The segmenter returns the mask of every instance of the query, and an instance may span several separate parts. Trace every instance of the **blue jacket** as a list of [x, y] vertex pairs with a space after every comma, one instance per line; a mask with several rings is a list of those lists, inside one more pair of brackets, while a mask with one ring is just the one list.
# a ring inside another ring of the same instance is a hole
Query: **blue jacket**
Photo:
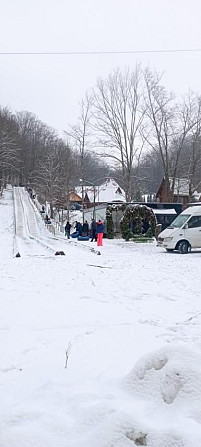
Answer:
[[104, 233], [104, 226], [102, 222], [97, 224], [97, 228], [96, 232], [97, 234], [102, 233]]

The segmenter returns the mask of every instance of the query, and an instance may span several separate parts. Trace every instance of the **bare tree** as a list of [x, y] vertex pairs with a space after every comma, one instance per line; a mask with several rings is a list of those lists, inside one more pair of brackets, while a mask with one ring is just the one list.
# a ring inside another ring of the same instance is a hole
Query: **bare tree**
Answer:
[[26, 111], [17, 113], [16, 118], [19, 129], [18, 137], [18, 141], [20, 149], [19, 165], [20, 175], [21, 176], [20, 181], [23, 183], [28, 183], [32, 181], [33, 175], [37, 170], [40, 164], [49, 151], [52, 144], [54, 145], [57, 139], [56, 132], [52, 129], [39, 120], [35, 115]]
[[174, 95], [167, 93], [164, 87], [160, 85], [161, 76], [156, 73], [152, 73], [149, 69], [145, 69], [144, 75], [146, 90], [145, 97], [147, 124], [149, 131], [142, 134], [145, 140], [161, 161], [167, 190], [166, 193], [167, 198], [170, 198], [170, 178], [171, 174], [170, 159], [170, 148], [173, 131], [174, 114], [173, 105]]
[[16, 153], [17, 149], [15, 143], [15, 142], [12, 137], [11, 137], [7, 134], [1, 131], [0, 136], [0, 190], [2, 194], [2, 192], [3, 186], [4, 188], [11, 177], [11, 173], [17, 172], [16, 171], [15, 165], [16, 163]]
[[[63, 210], [63, 208], [67, 208], [67, 220], [69, 220], [70, 202], [70, 192], [72, 188], [74, 185], [74, 179], [76, 171], [76, 161], [74, 156], [69, 145], [61, 142], [60, 141], [59, 152], [59, 158], [61, 162], [60, 169], [60, 174], [62, 190], [61, 194], [62, 212]], [[63, 211], [62, 213], [62, 217], [63, 215]], [[63, 221], [63, 217], [62, 218]]]
[[99, 146], [105, 148], [104, 155], [114, 161], [116, 167], [121, 169], [122, 180], [126, 195], [126, 200], [130, 201], [132, 196], [131, 189], [132, 168], [134, 164], [138, 159], [141, 154], [142, 147], [140, 133], [141, 127], [145, 113], [142, 109], [141, 69], [138, 65], [133, 73], [128, 70], [122, 72], [118, 69], [105, 80], [99, 79], [94, 93], [94, 115], [95, 121], [94, 128], [97, 133]]
[[17, 168], [17, 162], [19, 154], [19, 148], [17, 143], [17, 139], [18, 127], [15, 119], [15, 115], [10, 112], [7, 108], [0, 108], [0, 186], [1, 194], [3, 188], [8, 182], [12, 182], [15, 177], [19, 176], [19, 172]]
[[146, 115], [148, 119], [149, 132], [144, 137], [146, 141], [157, 155], [162, 164], [166, 187], [167, 189], [166, 194], [167, 200], [171, 202], [173, 198], [176, 182], [181, 169], [180, 163], [182, 159], [182, 154], [186, 143], [192, 134], [200, 119], [195, 112], [195, 97], [191, 94], [187, 95], [180, 104], [176, 104], [174, 95], [166, 92], [165, 88], [160, 85], [161, 78], [157, 73], [153, 73], [146, 69], [144, 75], [146, 90], [146, 96], [145, 100], [146, 106]]
[[181, 163], [180, 170], [181, 174], [188, 179], [189, 189], [189, 196], [191, 200], [196, 189], [200, 187], [201, 181], [201, 97], [191, 92], [188, 96], [190, 104], [189, 111], [189, 122], [191, 123], [190, 130], [185, 146], [183, 150]]
[[[190, 200], [192, 199], [194, 194], [196, 190], [200, 190], [201, 180], [201, 136], [198, 137], [200, 138], [195, 139], [193, 138], [191, 143], [190, 144], [190, 152], [191, 154], [188, 165], [188, 169], [189, 189], [189, 196]], [[187, 157], [187, 161], [188, 159], [190, 157]]]
[[62, 181], [60, 173], [61, 173], [61, 161], [58, 156], [56, 150], [54, 151], [50, 151], [47, 155], [44, 161], [41, 162], [37, 171], [35, 175], [35, 183], [39, 192], [50, 204], [51, 218], [53, 218], [53, 208], [59, 197], [63, 188]]
[[78, 151], [79, 155], [80, 165], [80, 176], [82, 187], [82, 196], [83, 218], [84, 222], [84, 186], [85, 182], [86, 160], [87, 150], [89, 143], [90, 130], [91, 112], [92, 101], [88, 94], [86, 94], [84, 99], [81, 101], [80, 108], [80, 114], [78, 119], [78, 123], [70, 128], [69, 131], [64, 131], [68, 138], [71, 146]]

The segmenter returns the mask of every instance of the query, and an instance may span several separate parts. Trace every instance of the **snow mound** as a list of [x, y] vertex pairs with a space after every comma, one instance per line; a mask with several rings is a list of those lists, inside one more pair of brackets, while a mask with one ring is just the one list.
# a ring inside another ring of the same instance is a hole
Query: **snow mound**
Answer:
[[147, 445], [156, 447], [177, 446], [199, 447], [201, 444], [201, 408], [200, 404], [201, 398], [201, 352], [199, 346], [182, 344], [171, 345], [173, 346], [168, 345], [152, 353], [143, 356], [136, 364], [132, 371], [126, 376], [124, 384], [127, 391], [132, 395], [134, 400], [143, 408], [141, 422], [145, 421], [143, 442], [147, 442]]
[[[89, 447], [132, 447], [136, 446], [159, 447], [201, 447], [201, 354], [200, 347], [193, 345], [177, 344], [175, 345], [168, 345], [156, 351], [143, 356], [136, 364], [132, 371], [123, 380], [123, 387], [117, 382], [110, 382], [110, 393], [102, 393], [103, 403], [97, 401], [93, 407], [89, 404], [82, 423], [83, 427], [88, 427], [83, 438], [83, 444]], [[95, 430], [92, 429], [95, 416], [98, 422]], [[108, 396], [107, 403], [103, 396]], [[91, 424], [91, 428], [89, 428], [89, 420]]]
[[146, 355], [139, 360], [132, 371], [127, 377], [127, 385], [138, 394], [145, 397], [170, 404], [176, 402], [183, 407], [186, 401], [191, 401], [191, 404], [196, 403], [199, 398], [201, 398], [201, 354], [198, 348], [181, 344], [177, 345], [171, 346], [166, 346], [157, 351], [150, 354]]

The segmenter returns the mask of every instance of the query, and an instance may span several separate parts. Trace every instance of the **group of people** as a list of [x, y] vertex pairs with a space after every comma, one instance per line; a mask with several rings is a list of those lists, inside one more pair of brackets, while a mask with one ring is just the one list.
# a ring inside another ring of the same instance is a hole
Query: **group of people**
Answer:
[[85, 237], [89, 235], [89, 225], [86, 219], [83, 224], [83, 225], [79, 222], [76, 221], [75, 224], [75, 229], [77, 233], [79, 233], [80, 236], [84, 236]]
[[[96, 241], [98, 246], [102, 246], [102, 242], [104, 231], [104, 226], [101, 220], [100, 219], [97, 223], [93, 218], [90, 226], [90, 230], [87, 220], [84, 221], [83, 225], [79, 222], [75, 221], [75, 232], [84, 237], [89, 236], [91, 237], [91, 242]], [[65, 227], [65, 234], [69, 240], [70, 237], [71, 225], [68, 220]]]

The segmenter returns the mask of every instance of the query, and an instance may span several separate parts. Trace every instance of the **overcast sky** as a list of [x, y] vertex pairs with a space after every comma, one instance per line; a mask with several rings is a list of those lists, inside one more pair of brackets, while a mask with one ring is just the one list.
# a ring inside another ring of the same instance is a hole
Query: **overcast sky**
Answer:
[[[193, 0], [70, 0], [1, 0], [0, 29], [0, 52], [50, 52], [121, 51], [173, 49], [201, 49], [201, 0]], [[95, 86], [97, 77], [106, 77], [116, 66], [133, 68], [138, 61], [144, 66], [149, 65], [164, 74], [163, 82], [170, 89], [179, 94], [186, 92], [190, 88], [201, 93], [201, 52], [182, 52], [180, 53], [160, 53], [92, 55], [0, 55], [0, 106], [9, 106], [13, 111], [26, 110], [34, 113], [43, 121], [61, 132], [76, 122], [79, 111], [79, 102], [87, 90]]]

